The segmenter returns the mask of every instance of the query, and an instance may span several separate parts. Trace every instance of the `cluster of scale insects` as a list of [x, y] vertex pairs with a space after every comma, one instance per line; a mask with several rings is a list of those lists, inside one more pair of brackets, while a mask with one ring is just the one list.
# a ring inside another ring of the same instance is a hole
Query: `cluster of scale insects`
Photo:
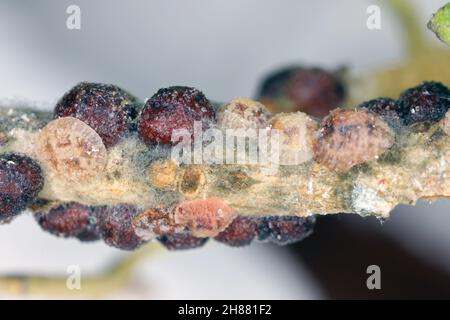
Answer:
[[[91, 83], [80, 83], [64, 95], [57, 104], [54, 111], [54, 118], [73, 117], [85, 123], [99, 135], [107, 149], [115, 145], [130, 132], [136, 132], [141, 140], [149, 146], [171, 145], [171, 130], [183, 128], [192, 132], [194, 121], [203, 121], [204, 129], [218, 121], [227, 121], [224, 113], [219, 114], [202, 92], [194, 88], [177, 86], [161, 89], [141, 106], [133, 96], [116, 86]], [[403, 128], [419, 124], [434, 123], [442, 119], [450, 108], [450, 90], [441, 83], [426, 82], [402, 93], [398, 100], [381, 98], [365, 102], [355, 110], [335, 109], [314, 129], [311, 148], [315, 160], [334, 171], [343, 172], [358, 164], [375, 159], [392, 145], [396, 133]], [[125, 204], [110, 206], [88, 206], [70, 201], [53, 207], [47, 212], [36, 212], [35, 217], [41, 228], [60, 237], [73, 237], [83, 241], [93, 241], [102, 239], [109, 245], [126, 250], [133, 250], [148, 241], [139, 235], [136, 222], [143, 213], [133, 205]], [[173, 250], [200, 247], [211, 237], [220, 242], [237, 247], [248, 245], [255, 240], [272, 242], [283, 245], [302, 240], [311, 234], [315, 223], [315, 216], [303, 218], [292, 216], [241, 216], [236, 213], [215, 235], [192, 233], [187, 226], [175, 226], [172, 230], [158, 229], [157, 238], [167, 248]], [[271, 105], [282, 99], [298, 107], [295, 111], [303, 111], [316, 116], [323, 116], [343, 102], [346, 89], [337, 75], [318, 69], [290, 68], [269, 77], [261, 88], [259, 100]], [[8, 153], [0, 155], [0, 222], [7, 223], [29, 206], [41, 207], [46, 201], [38, 197], [45, 181], [39, 163], [25, 155]], [[238, 112], [238, 121], [245, 113], [245, 125], [256, 123], [271, 113], [260, 104], [246, 115], [246, 99], [231, 107], [225, 106], [227, 112]], [[152, 213], [158, 213], [155, 223], [171, 219], [172, 212], [159, 211], [155, 209]], [[195, 215], [195, 207], [188, 213]]]

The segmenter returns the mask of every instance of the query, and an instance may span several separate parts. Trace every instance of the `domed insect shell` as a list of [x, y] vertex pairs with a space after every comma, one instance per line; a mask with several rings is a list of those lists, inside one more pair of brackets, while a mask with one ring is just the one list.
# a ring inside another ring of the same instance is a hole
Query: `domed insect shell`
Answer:
[[384, 119], [372, 112], [364, 109], [352, 110], [336, 109], [328, 116], [323, 120], [314, 140], [313, 150], [317, 161], [331, 170], [343, 173], [351, 169], [353, 166], [377, 159], [393, 145], [395, 138], [394, 132], [384, 120]]
[[64, 117], [50, 121], [41, 131], [38, 136], [37, 143], [37, 155], [40, 161], [48, 168], [48, 172], [64, 181], [70, 181], [76, 183], [89, 181], [93, 179], [103, 172], [107, 161], [107, 155], [106, 148], [100, 136], [88, 125], [82, 121], [73, 117]]
[[304, 217], [290, 216], [267, 216], [259, 219], [258, 224], [258, 240], [265, 242], [269, 241], [279, 245], [286, 245], [301, 241], [310, 236], [313, 232], [316, 220], [315, 216]]
[[298, 165], [306, 162], [312, 159], [314, 155], [312, 148], [313, 137], [318, 125], [313, 119], [304, 113], [300, 112], [293, 113], [283, 113], [275, 115], [271, 120], [270, 123], [271, 130], [279, 130], [280, 148], [279, 163], [282, 165]]
[[236, 98], [221, 107], [216, 115], [217, 125], [224, 129], [256, 129], [268, 127], [268, 122], [271, 115], [270, 113], [264, 105], [256, 101], [246, 98]]
[[41, 168], [36, 161], [24, 155], [12, 153], [9, 153], [0, 155], [0, 219], [3, 223], [7, 222], [20, 213], [36, 199], [43, 187], [44, 180]]
[[345, 80], [345, 67], [334, 72], [315, 67], [294, 66], [290, 66], [277, 71], [265, 78], [259, 91], [258, 98], [269, 107], [271, 111], [278, 112], [290, 112], [301, 111], [313, 116], [322, 117], [328, 114], [330, 110], [334, 109], [343, 103], [347, 96]]
[[119, 204], [121, 205], [99, 207], [97, 210], [97, 216], [99, 220], [99, 229], [102, 237], [106, 244], [124, 250], [132, 250], [136, 249], [146, 242], [145, 239], [140, 238], [136, 233], [133, 227], [133, 220], [139, 213], [138, 208], [128, 204]]
[[252, 243], [257, 234], [258, 226], [258, 217], [253, 217], [237, 216], [233, 221], [226, 229], [213, 238], [217, 241], [233, 247], [240, 247], [248, 245]]
[[402, 129], [403, 121], [399, 107], [399, 103], [395, 100], [387, 97], [383, 97], [363, 102], [357, 107], [359, 108], [366, 109], [380, 116], [389, 124], [391, 128], [398, 132]]
[[77, 118], [91, 127], [101, 138], [106, 147], [110, 147], [116, 144], [131, 130], [135, 129], [135, 120], [138, 113], [137, 102], [136, 98], [124, 90], [114, 85], [95, 83], [83, 82], [78, 84], [65, 94], [58, 102], [54, 111], [54, 118], [71, 117]]
[[173, 141], [175, 130], [185, 130], [193, 136], [194, 132], [194, 126], [196, 122], [201, 122], [203, 130], [207, 129], [213, 121], [215, 114], [214, 110], [210, 102], [202, 92], [194, 88], [179, 86], [175, 86], [161, 89], [149, 99], [146, 102], [139, 116], [138, 127], [139, 138], [149, 146], [159, 144], [170, 145], [177, 141]]
[[[221, 106], [217, 112], [216, 117], [216, 124], [215, 128], [221, 130], [221, 136], [226, 147], [224, 152], [219, 143], [219, 152], [222, 159], [215, 160], [214, 163], [220, 162], [240, 164], [258, 164], [258, 149], [261, 132], [267, 133], [268, 122], [271, 115], [264, 105], [257, 101], [247, 98], [236, 98]], [[207, 153], [207, 158], [214, 159], [217, 155], [217, 147], [215, 147], [214, 154]], [[209, 147], [203, 151], [210, 151]]]
[[417, 86], [406, 90], [400, 95], [399, 102], [399, 109], [406, 125], [418, 124], [435, 123], [442, 119], [450, 108], [450, 89], [440, 82], [427, 81]]
[[222, 199], [216, 198], [207, 198], [205, 199], [185, 200], [179, 204], [175, 209], [174, 220], [176, 224], [184, 226], [188, 229], [193, 236], [202, 238], [203, 237], [214, 237], [222, 231], [226, 229], [228, 225], [232, 222], [237, 215], [232, 208], [227, 205]]
[[45, 209], [45, 205], [35, 213], [35, 218], [42, 229], [58, 236], [65, 237], [76, 237], [82, 241], [92, 241], [99, 240], [100, 236], [98, 228], [98, 220], [95, 214], [95, 209], [79, 203], [73, 202], [65, 203]]

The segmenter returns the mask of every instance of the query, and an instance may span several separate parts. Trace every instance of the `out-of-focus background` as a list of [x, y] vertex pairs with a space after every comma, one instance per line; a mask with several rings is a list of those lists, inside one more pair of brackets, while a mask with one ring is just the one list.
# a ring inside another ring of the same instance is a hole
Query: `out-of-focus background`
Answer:
[[[254, 96], [261, 78], [278, 67], [295, 63], [333, 68], [345, 65], [353, 72], [366, 72], [401, 62], [406, 53], [405, 38], [398, 20], [385, 1], [366, 0], [319, 1], [279, 0], [196, 0], [192, 1], [174, 0], [131, 1], [107, 0], [38, 0], [0, 0], [0, 101], [5, 105], [22, 101], [50, 109], [61, 95], [79, 81], [114, 83], [130, 91], [143, 100], [151, 96], [159, 88], [172, 85], [198, 86], [211, 100], [226, 101], [237, 96]], [[450, 201], [441, 201], [432, 204], [421, 202], [416, 207], [400, 206], [392, 213], [392, 218], [382, 225], [375, 219], [348, 215], [321, 217], [318, 221], [315, 234], [301, 243], [286, 247], [258, 244], [238, 249], [211, 242], [201, 249], [184, 252], [158, 252], [142, 262], [135, 271], [133, 284], [119, 292], [111, 292], [110, 297], [133, 298], [226, 299], [230, 298], [269, 299], [360, 298], [394, 297], [399, 298], [450, 298]], [[10, 224], [0, 226], [0, 275], [31, 274], [43, 276], [65, 276], [68, 265], [79, 265], [84, 276], [98, 274], [116, 260], [129, 255], [100, 243], [83, 244], [75, 240], [58, 239], [42, 231], [30, 215], [22, 215]], [[425, 26], [432, 13], [445, 4], [446, 0], [410, 0], [419, 13], [420, 23]], [[366, 268], [373, 263], [381, 268], [381, 290], [368, 290], [366, 286]], [[81, 30], [66, 29], [67, 7], [73, 3], [81, 8]], [[381, 30], [368, 30], [366, 8], [373, 3], [381, 8]], [[431, 43], [441, 46], [431, 33], [426, 33]], [[0, 297], [15, 297], [10, 294], [0, 293]]]

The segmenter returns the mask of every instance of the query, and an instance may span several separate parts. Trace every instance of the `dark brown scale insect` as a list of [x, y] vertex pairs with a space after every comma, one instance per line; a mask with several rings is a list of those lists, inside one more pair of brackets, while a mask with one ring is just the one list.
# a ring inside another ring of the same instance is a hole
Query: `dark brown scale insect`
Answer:
[[214, 118], [215, 114], [211, 104], [202, 92], [194, 88], [176, 86], [167, 88], [161, 89], [147, 101], [140, 115], [138, 126], [139, 137], [146, 143], [151, 145], [160, 143], [163, 144], [171, 144], [172, 132], [176, 129], [185, 129], [193, 135], [194, 121], [202, 121], [202, 125], [203, 129], [207, 128]]
[[267, 76], [263, 81], [258, 93], [258, 97], [279, 97], [285, 95], [285, 86], [286, 84], [294, 73], [302, 69], [297, 66], [289, 66], [272, 73]]
[[227, 245], [235, 247], [240, 247], [248, 245], [251, 243], [257, 234], [258, 229], [257, 218], [240, 216], [235, 218], [231, 224], [222, 232], [217, 235], [214, 239]]
[[54, 111], [54, 118], [67, 117], [69, 116], [74, 117], [86, 123], [98, 133], [106, 147], [110, 147], [117, 143], [127, 132], [135, 127], [135, 119], [137, 116], [136, 99], [124, 90], [116, 86], [112, 85], [83, 82], [74, 87], [61, 98], [57, 104]]
[[135, 234], [132, 224], [133, 220], [139, 212], [136, 207], [126, 204], [120, 204], [122, 205], [97, 207], [96, 210], [96, 215], [98, 219], [98, 222], [101, 235], [106, 244], [124, 250], [134, 250], [145, 242]]
[[41, 168], [35, 161], [28, 157], [17, 154], [4, 154], [0, 156], [0, 220], [4, 221], [18, 214], [34, 201], [37, 197], [38, 193], [42, 190], [43, 184], [43, 178]]
[[346, 98], [346, 92], [345, 85], [337, 74], [318, 68], [311, 68], [293, 67], [284, 69], [269, 76], [264, 82], [260, 90], [259, 97], [264, 103], [273, 104], [285, 104], [287, 100], [293, 107], [284, 108], [283, 106], [280, 111], [301, 111], [313, 116], [322, 117], [328, 114], [330, 110], [340, 106]]
[[99, 232], [97, 226], [97, 220], [91, 208], [87, 206], [73, 202], [63, 204], [49, 210], [49, 212], [45, 214], [40, 213], [36, 214], [36, 218], [39, 224], [44, 230], [61, 237], [76, 237], [83, 241], [91, 241], [100, 239]]
[[408, 89], [401, 94], [399, 100], [399, 106], [400, 112], [405, 124], [410, 125], [416, 123], [422, 123], [426, 122], [430, 123], [434, 123], [442, 119], [446, 113], [450, 108], [450, 89], [441, 83], [437, 82], [425, 82], [415, 87]]
[[345, 92], [343, 84], [333, 74], [318, 68], [312, 68], [299, 71], [293, 74], [287, 85], [287, 95], [295, 104], [299, 108], [296, 110], [305, 112], [313, 116], [321, 117], [327, 115], [330, 110], [340, 106], [345, 97]]
[[198, 238], [186, 233], [181, 233], [177, 234], [169, 235], [164, 235], [158, 238], [159, 242], [165, 247], [169, 250], [184, 250], [198, 248], [203, 246], [208, 240], [208, 238]]
[[313, 215], [305, 218], [293, 216], [271, 216], [269, 217], [264, 217], [259, 220], [258, 227], [258, 240], [263, 241], [269, 241], [279, 245], [286, 245], [301, 241], [312, 234], [316, 219]]
[[382, 117], [392, 128], [396, 129], [400, 128], [403, 123], [403, 119], [401, 117], [400, 113], [399, 106], [396, 100], [386, 97], [383, 97], [371, 100], [362, 103], [357, 107], [369, 110]]

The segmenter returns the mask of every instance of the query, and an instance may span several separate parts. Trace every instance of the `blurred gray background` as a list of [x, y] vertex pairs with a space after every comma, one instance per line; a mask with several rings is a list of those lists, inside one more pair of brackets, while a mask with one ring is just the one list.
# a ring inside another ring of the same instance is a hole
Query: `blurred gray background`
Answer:
[[[333, 68], [346, 65], [355, 71], [365, 71], [401, 61], [404, 54], [402, 34], [397, 22], [384, 1], [343, 0], [339, 1], [261, 0], [154, 0], [150, 1], [62, 0], [0, 0], [0, 100], [4, 104], [22, 101], [50, 109], [61, 95], [79, 81], [89, 81], [113, 83], [125, 88], [142, 99], [149, 97], [159, 88], [171, 85], [185, 85], [198, 87], [212, 100], [225, 101], [237, 96], [253, 96], [262, 76], [278, 67], [296, 62]], [[230, 248], [210, 242], [205, 248], [181, 253], [166, 253], [146, 262], [140, 269], [140, 280], [152, 287], [148, 292], [131, 294], [132, 297], [168, 298], [326, 298], [326, 294], [308, 270], [285, 249], [258, 244], [242, 249]], [[41, 231], [30, 215], [23, 215], [9, 225], [0, 226], [0, 273], [32, 272], [42, 274], [64, 274], [68, 264], [80, 265], [85, 273], [99, 272], [114, 259], [126, 254], [101, 244], [82, 244], [74, 240], [58, 239]], [[378, 228], [400, 243], [405, 249], [450, 271], [450, 205], [448, 201], [432, 204], [422, 203], [416, 207], [398, 207], [391, 220]], [[372, 3], [382, 8], [382, 30], [371, 31], [366, 28], [366, 8]], [[66, 9], [71, 3], [81, 7], [81, 30], [67, 30], [66, 25]], [[445, 0], [415, 1], [424, 25], [430, 16]]]

